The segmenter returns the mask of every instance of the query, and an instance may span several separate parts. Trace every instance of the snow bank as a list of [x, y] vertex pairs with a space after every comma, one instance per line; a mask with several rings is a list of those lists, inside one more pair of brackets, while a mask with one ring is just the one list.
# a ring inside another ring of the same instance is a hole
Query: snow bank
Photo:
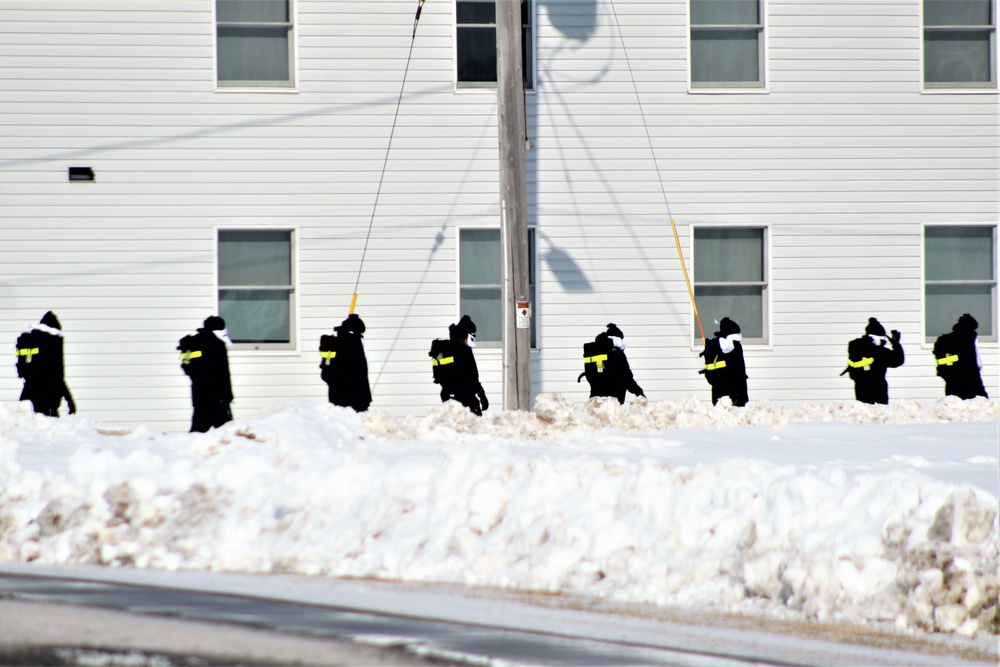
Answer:
[[[0, 405], [0, 561], [87, 563], [146, 568], [288, 573], [446, 582], [603, 596], [612, 599], [863, 621], [894, 621], [899, 628], [972, 634], [998, 632], [998, 499], [980, 488], [937, 481], [908, 469], [850, 476], [840, 467], [793, 466], [744, 456], [682, 466], [670, 462], [671, 441], [649, 436], [657, 430], [732, 427], [735, 439], [744, 425], [783, 427], [793, 422], [914, 423], [998, 420], [1000, 402], [944, 400], [927, 409], [911, 402], [875, 407], [852, 404], [785, 409], [761, 403], [744, 409], [707, 405], [696, 400], [620, 405], [613, 401], [592, 401], [581, 407], [551, 394], [539, 398], [534, 413], [490, 413], [480, 420], [452, 402], [421, 417], [392, 418], [377, 411], [362, 415], [321, 403], [299, 403], [201, 435], [168, 435], [95, 424], [77, 418], [54, 420], [27, 413], [23, 406]], [[635, 444], [635, 455], [623, 456], [601, 446], [608, 433]], [[687, 430], [687, 442], [697, 444], [698, 430]]]

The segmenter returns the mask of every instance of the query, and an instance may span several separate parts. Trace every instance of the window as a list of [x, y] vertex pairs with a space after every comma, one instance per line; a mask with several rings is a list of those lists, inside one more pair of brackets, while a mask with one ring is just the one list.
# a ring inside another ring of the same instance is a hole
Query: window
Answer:
[[763, 0], [690, 0], [690, 63], [692, 88], [764, 88], [764, 49]]
[[[697, 306], [707, 336], [712, 336], [714, 322], [728, 317], [740, 325], [744, 341], [766, 342], [768, 337], [767, 322], [768, 293], [765, 236], [765, 229], [741, 227], [727, 228], [705, 227], [694, 229], [694, 250], [693, 254], [694, 288]], [[701, 339], [695, 322], [695, 339]]]
[[[496, 88], [497, 80], [496, 23], [496, 0], [456, 0], [456, 29], [457, 37], [456, 48], [457, 80], [459, 88]], [[523, 69], [526, 89], [533, 89], [533, 60], [532, 17], [529, 0], [521, 0]]]
[[217, 79], [219, 87], [293, 87], [294, 83], [292, 72], [293, 32], [291, 0], [216, 0], [217, 42]]
[[995, 88], [997, 83], [996, 70], [996, 0], [923, 0], [924, 37], [924, 83], [926, 88], [948, 89], [952, 88]]
[[[464, 229], [459, 231], [459, 266], [460, 315], [468, 314], [477, 325], [477, 342], [502, 342], [502, 307], [501, 232], [496, 229]], [[537, 348], [537, 315], [535, 257], [535, 229], [528, 229], [529, 298], [532, 305], [531, 348]]]
[[243, 343], [257, 348], [266, 347], [284, 350], [292, 347], [293, 298], [294, 294], [293, 277], [292, 230], [218, 230], [218, 262], [219, 314], [225, 321], [233, 344]]
[[925, 254], [925, 336], [928, 343], [938, 336], [951, 330], [953, 325], [963, 313], [970, 313], [979, 323], [978, 332], [980, 339], [997, 341], [997, 312], [996, 226], [926, 226], [924, 230]]

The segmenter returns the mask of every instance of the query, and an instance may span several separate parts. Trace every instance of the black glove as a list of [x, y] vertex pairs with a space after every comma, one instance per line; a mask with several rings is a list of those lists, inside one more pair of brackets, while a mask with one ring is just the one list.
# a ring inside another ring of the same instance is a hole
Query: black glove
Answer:
[[67, 402], [69, 414], [76, 414], [76, 406], [74, 401], [71, 397], [67, 397]]
[[901, 335], [899, 331], [897, 330], [892, 330], [890, 336], [891, 340], [895, 343], [899, 343]]
[[645, 397], [645, 395], [642, 389], [637, 384], [635, 395]]
[[482, 410], [484, 411], [488, 410], [489, 402], [484, 392], [479, 395]]

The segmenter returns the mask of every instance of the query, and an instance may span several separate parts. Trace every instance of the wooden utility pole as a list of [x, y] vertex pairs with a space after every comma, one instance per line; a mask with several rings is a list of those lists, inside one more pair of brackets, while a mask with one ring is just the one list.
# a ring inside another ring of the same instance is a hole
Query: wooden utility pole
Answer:
[[524, 306], [529, 297], [526, 175], [525, 161], [526, 129], [522, 51], [521, 0], [496, 0], [498, 119], [501, 182], [503, 267], [504, 401], [506, 409], [531, 410], [530, 345], [530, 321], [525, 316]]

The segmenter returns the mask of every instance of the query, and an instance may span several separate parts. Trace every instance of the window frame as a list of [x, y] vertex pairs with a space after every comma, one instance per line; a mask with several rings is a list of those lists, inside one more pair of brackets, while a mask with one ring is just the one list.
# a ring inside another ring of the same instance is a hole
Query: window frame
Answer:
[[[530, 347], [531, 353], [541, 350], [540, 327], [538, 322], [539, 306], [539, 255], [537, 246], [538, 236], [535, 226], [529, 226], [527, 230], [529, 239], [529, 276], [534, 275], [534, 283], [529, 284], [529, 294], [531, 298], [531, 333], [532, 343]], [[499, 236], [501, 270], [500, 275], [500, 306], [503, 307], [504, 294], [502, 258], [503, 254], [503, 235], [501, 227], [486, 225], [463, 225], [455, 228], [455, 315], [453, 321], [457, 322], [462, 315], [462, 290], [464, 286], [461, 280], [461, 234], [466, 231], [495, 231]], [[485, 341], [477, 338], [477, 348], [501, 350], [503, 345], [503, 331], [501, 331], [501, 338], [497, 341]], [[503, 318], [501, 314], [501, 329], [503, 326]]]
[[[217, 0], [212, 0], [213, 46], [213, 62], [214, 84], [215, 92], [264, 92], [297, 93], [299, 83], [298, 60], [298, 29], [299, 25], [297, 11], [298, 0], [287, 0], [290, 20], [287, 24], [288, 30], [288, 82], [283, 82], [263, 80], [257, 81], [224, 81], [219, 78], [219, 32], [220, 26], [226, 26], [249, 25], [242, 23], [220, 23], [218, 17]], [[269, 23], [264, 25], [278, 25]]]
[[769, 67], [769, 27], [768, 0], [757, 0], [760, 22], [755, 24], [758, 37], [758, 65], [759, 79], [756, 84], [737, 82], [708, 82], [702, 83], [694, 81], [693, 64], [693, 33], [697, 30], [720, 30], [733, 31], [750, 29], [750, 25], [732, 25], [696, 24], [692, 23], [691, 0], [685, 2], [687, 30], [686, 34], [687, 46], [687, 77], [689, 94], [701, 94], [705, 93], [716, 94], [722, 93], [733, 94], [767, 94], [770, 80]]
[[[452, 79], [455, 93], [497, 92], [497, 82], [460, 82], [458, 78], [458, 58], [459, 40], [458, 2], [472, 2], [477, 0], [452, 0], [453, 20]], [[525, 82], [525, 93], [534, 93], [537, 89], [537, 13], [536, 0], [524, 0], [527, 7], [527, 16], [531, 32], [526, 49], [531, 54], [531, 68], [522, 63], [525, 75], [531, 79]], [[523, 34], [525, 24], [522, 24], [522, 41], [526, 41]], [[491, 1], [495, 4], [497, 0], [479, 0], [485, 3]], [[495, 31], [495, 19], [493, 25]]]
[[[998, 346], [1000, 335], [997, 328], [1000, 323], [1000, 305], [998, 305], [998, 294], [1000, 294], [1000, 249], [997, 244], [1000, 239], [1000, 223], [959, 223], [922, 223], [920, 241], [921, 271], [920, 275], [921, 285], [921, 309], [920, 318], [921, 346], [928, 349], [932, 346], [938, 335], [931, 336], [927, 335], [928, 319], [927, 314], [927, 239], [926, 232], [928, 228], [988, 228], [992, 230], [992, 291], [992, 336], [977, 336], [978, 342], [988, 346]], [[929, 281], [933, 284], [988, 284], [987, 280], [979, 281]]]
[[[743, 338], [742, 343], [755, 349], [773, 350], [773, 290], [772, 267], [772, 229], [769, 223], [758, 224], [748, 223], [692, 223], [689, 229], [688, 250], [691, 263], [690, 267], [691, 289], [693, 294], [699, 285], [695, 280], [695, 238], [697, 229], [756, 229], [762, 231], [762, 271], [764, 280], [744, 283], [701, 283], [701, 285], [762, 285], [762, 338]], [[697, 325], [694, 308], [689, 299], [691, 350], [701, 350], [701, 341], [696, 333]], [[714, 322], [702, 320], [706, 339], [712, 338]]]
[[289, 293], [289, 341], [278, 343], [238, 343], [234, 341], [230, 351], [237, 352], [266, 352], [292, 354], [298, 353], [299, 347], [298, 335], [301, 330], [299, 318], [299, 291], [300, 287], [299, 262], [299, 243], [300, 235], [299, 228], [295, 226], [277, 226], [241, 225], [237, 226], [216, 226], [214, 236], [214, 296], [217, 313], [221, 315], [221, 290], [246, 289], [262, 290], [260, 286], [221, 285], [220, 246], [222, 234], [226, 232], [288, 232], [290, 246], [289, 253], [291, 285], [286, 288], [273, 287], [274, 290], [287, 289]]
[[[928, 26], [926, 22], [924, 0], [919, 0], [920, 20], [920, 63], [921, 87], [923, 93], [998, 93], [998, 66], [1000, 66], [1000, 49], [998, 49], [998, 13], [1000, 13], [1000, 0], [989, 0], [991, 15], [991, 24], [980, 26]], [[975, 30], [989, 32], [990, 82], [927, 82], [927, 31], [942, 33]]]

